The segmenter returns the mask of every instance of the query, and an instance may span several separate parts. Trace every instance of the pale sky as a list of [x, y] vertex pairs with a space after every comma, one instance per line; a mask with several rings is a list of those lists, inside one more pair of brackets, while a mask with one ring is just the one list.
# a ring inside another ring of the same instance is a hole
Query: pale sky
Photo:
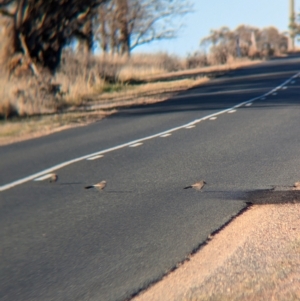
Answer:
[[[275, 26], [281, 31], [287, 31], [289, 19], [289, 0], [191, 0], [194, 4], [194, 12], [185, 16], [183, 19], [185, 26], [180, 32], [178, 38], [172, 40], [156, 42], [138, 47], [134, 52], [157, 52], [161, 51], [181, 56], [185, 56], [189, 53], [199, 50], [199, 43], [202, 38], [208, 35], [211, 29], [217, 29], [223, 26], [227, 26], [232, 30], [242, 24], [255, 26], [261, 28], [271, 26]], [[300, 13], [300, 0], [295, 0], [295, 11]]]

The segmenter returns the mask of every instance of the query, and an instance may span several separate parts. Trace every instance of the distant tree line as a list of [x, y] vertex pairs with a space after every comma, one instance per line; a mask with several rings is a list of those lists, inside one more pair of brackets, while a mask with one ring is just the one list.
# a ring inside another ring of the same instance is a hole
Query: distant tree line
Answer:
[[242, 25], [232, 31], [227, 27], [223, 27], [218, 30], [212, 30], [209, 36], [202, 39], [200, 44], [203, 46], [209, 46], [211, 52], [219, 55], [220, 57], [221, 63], [226, 63], [226, 61], [229, 56], [236, 57], [248, 57], [252, 58], [257, 57], [269, 57], [277, 54], [286, 53], [288, 49], [288, 38], [286, 34], [280, 32], [274, 27], [270, 27], [261, 29], [250, 26]]

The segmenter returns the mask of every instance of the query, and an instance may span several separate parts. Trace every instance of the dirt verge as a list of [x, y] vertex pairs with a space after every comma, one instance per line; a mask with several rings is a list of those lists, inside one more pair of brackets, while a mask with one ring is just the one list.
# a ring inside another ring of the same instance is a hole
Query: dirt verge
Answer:
[[300, 203], [295, 204], [267, 205], [255, 205], [232, 221], [228, 226], [214, 236], [209, 243], [205, 246], [188, 261], [146, 291], [136, 297], [131, 301], [206, 301], [263, 300], [285, 301], [300, 300]]

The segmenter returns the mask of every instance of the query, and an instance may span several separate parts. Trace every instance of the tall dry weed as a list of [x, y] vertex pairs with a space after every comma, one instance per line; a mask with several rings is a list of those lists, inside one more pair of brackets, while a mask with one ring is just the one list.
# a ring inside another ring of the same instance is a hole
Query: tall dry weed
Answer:
[[130, 57], [114, 55], [85, 55], [70, 51], [65, 51], [63, 55], [61, 66], [54, 78], [55, 82], [60, 83], [65, 99], [69, 103], [79, 104], [82, 95], [93, 93], [100, 93], [105, 86], [105, 83], [125, 83], [133, 81], [145, 80], [147, 77], [173, 71], [182, 70], [184, 65], [184, 61], [174, 56], [163, 53], [153, 54], [135, 54]]
[[125, 65], [125, 66], [121, 68], [117, 75], [118, 80], [123, 83], [130, 82], [136, 82], [144, 80], [151, 76], [162, 74], [166, 72], [164, 69], [159, 69], [161, 68], [153, 66], [141, 67], [136, 67], [132, 65]]
[[8, 78], [4, 76], [0, 76], [0, 116], [6, 118], [14, 116], [28, 116], [41, 114], [54, 113], [58, 107], [58, 100], [55, 95], [56, 93], [52, 85], [39, 82], [34, 78]]
[[185, 64], [184, 60], [174, 55], [171, 55], [167, 53], [161, 52], [158, 53], [150, 54], [145, 53], [141, 54], [136, 54], [132, 55], [132, 56], [128, 62], [128, 65], [136, 67], [143, 67], [145, 68], [154, 67], [160, 70], [164, 70], [166, 72], [173, 72], [185, 69]]
[[209, 66], [209, 62], [206, 53], [198, 52], [194, 52], [196, 53], [191, 54], [190, 53], [186, 59], [185, 65], [186, 69], [193, 69], [198, 68], [205, 67]]

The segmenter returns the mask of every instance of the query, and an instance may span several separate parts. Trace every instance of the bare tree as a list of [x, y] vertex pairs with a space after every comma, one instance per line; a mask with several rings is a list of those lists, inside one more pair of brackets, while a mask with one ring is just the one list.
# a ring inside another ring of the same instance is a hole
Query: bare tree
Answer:
[[[106, 16], [105, 22], [98, 25], [98, 37], [101, 45], [108, 39], [112, 40], [110, 44], [110, 52], [119, 52], [122, 54], [129, 54], [135, 48], [141, 45], [154, 41], [168, 39], [172, 39], [176, 37], [181, 26], [179, 18], [192, 11], [192, 6], [188, 0], [112, 0], [109, 5], [103, 5], [100, 9], [99, 14], [104, 14], [102, 9], [106, 9], [105, 17]], [[107, 51], [107, 48], [102, 48], [103, 51]]]
[[98, 15], [95, 20], [98, 25], [98, 38], [97, 35], [97, 31], [96, 34], [95, 39], [99, 40], [100, 41], [100, 45], [103, 52], [104, 53], [106, 53], [108, 51], [109, 47], [108, 42], [109, 44], [109, 35], [107, 25], [107, 14], [108, 10], [107, 7], [104, 6], [107, 4], [102, 4], [99, 8]]
[[263, 29], [257, 33], [257, 45], [259, 50], [262, 54], [263, 56], [267, 57], [271, 56], [275, 54], [284, 53], [288, 50], [288, 38], [283, 34], [279, 32], [277, 28], [273, 27], [269, 27]]
[[77, 39], [79, 44], [78, 48], [85, 54], [89, 54], [92, 50], [94, 42], [94, 36], [93, 32], [92, 19], [87, 19], [86, 21], [81, 28], [74, 31], [74, 38], [76, 38]]
[[117, 20], [119, 31], [119, 37], [120, 51], [122, 55], [127, 54], [129, 54], [130, 50], [130, 43], [129, 14], [129, 5], [130, 5], [128, 0], [117, 0]]
[[172, 39], [176, 37], [181, 26], [179, 18], [192, 11], [192, 6], [188, 1], [182, 0], [141, 0], [138, 5], [133, 6], [133, 10], [131, 14], [132, 19], [130, 28], [131, 38], [131, 50], [140, 45], [148, 43], [157, 40]]
[[112, 54], [119, 51], [118, 48], [119, 48], [118, 35], [119, 34], [117, 14], [118, 14], [117, 7], [118, 2], [115, 0], [103, 3], [99, 6], [98, 13], [94, 20], [94, 32], [95, 34], [94, 39], [99, 42], [101, 48], [104, 54], [109, 52]]

